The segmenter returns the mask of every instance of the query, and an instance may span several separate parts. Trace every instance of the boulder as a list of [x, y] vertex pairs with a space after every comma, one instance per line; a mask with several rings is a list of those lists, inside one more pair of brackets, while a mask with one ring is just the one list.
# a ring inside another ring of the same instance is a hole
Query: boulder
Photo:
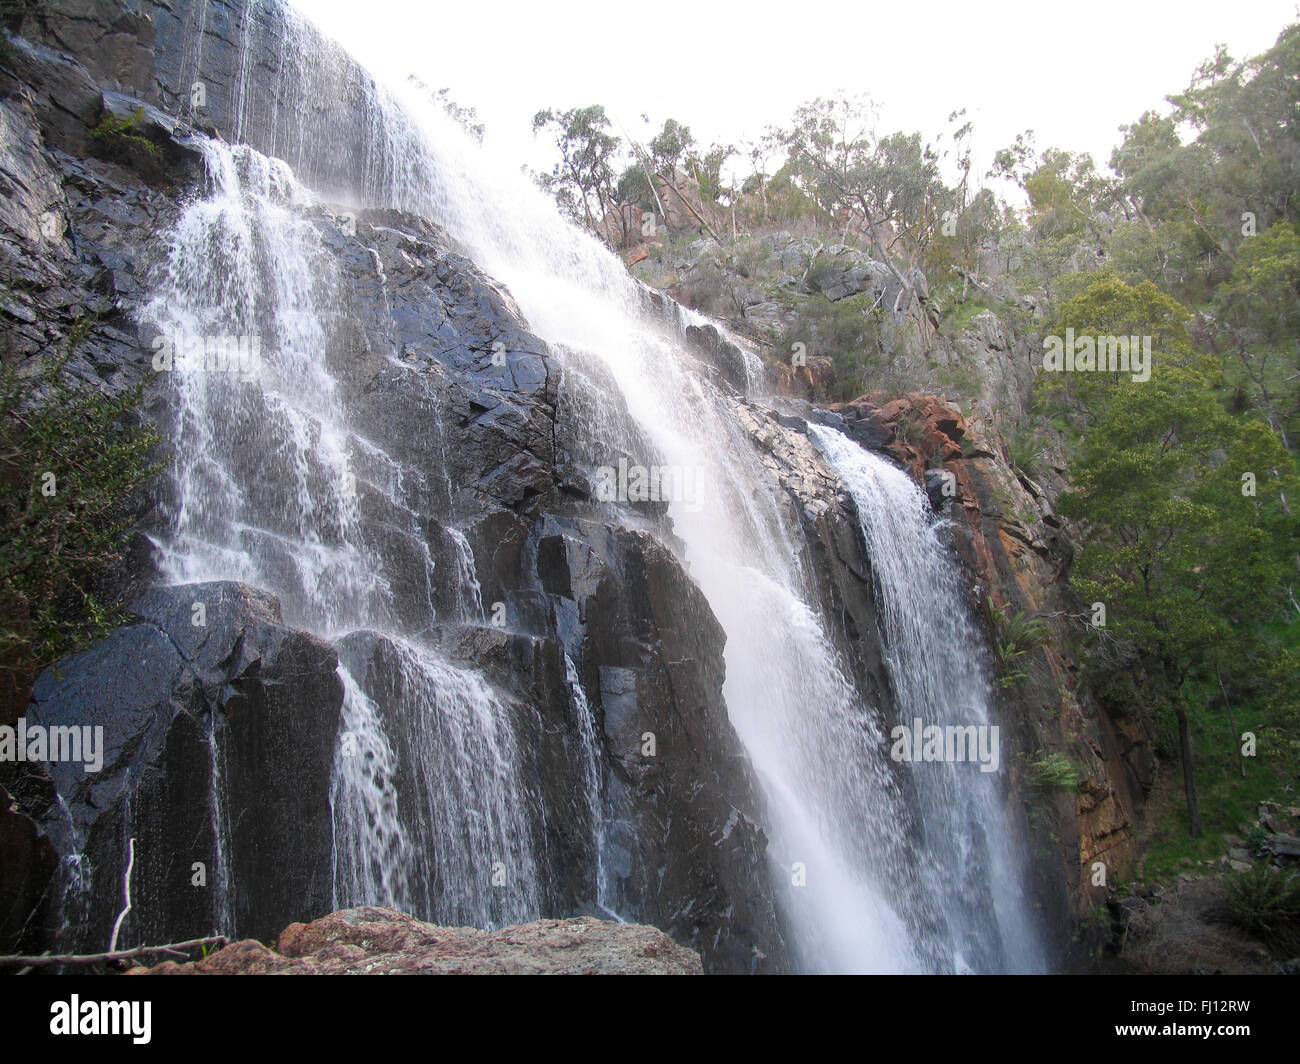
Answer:
[[44, 815], [42, 827], [76, 872], [64, 885], [67, 949], [103, 949], [121, 905], [129, 839], [135, 838], [131, 912], [123, 929], [123, 942], [177, 941], [223, 927], [247, 934], [268, 934], [305, 911], [328, 909], [331, 894], [332, 829], [328, 786], [343, 694], [334, 649], [318, 637], [283, 626], [275, 598], [243, 584], [220, 582], [157, 588], [131, 604], [136, 620], [39, 676], [26, 716], [28, 725], [102, 727], [104, 764], [96, 773], [73, 761], [48, 765], [59, 798]]
[[48, 839], [41, 835], [32, 819], [19, 810], [8, 791], [0, 786], [0, 868], [5, 869], [0, 881], [0, 953], [23, 953], [30, 949], [43, 920], [49, 884], [56, 868], [56, 854]]
[[129, 972], [134, 975], [206, 975], [255, 974], [304, 975], [342, 974], [361, 975], [466, 975], [569, 974], [690, 975], [703, 973], [699, 954], [679, 945], [658, 929], [638, 924], [616, 923], [585, 917], [536, 921], [492, 931], [431, 925], [389, 908], [362, 907], [336, 911], [307, 924], [295, 923], [283, 930], [273, 951], [253, 939], [236, 942], [199, 961], [183, 963], [169, 962]]

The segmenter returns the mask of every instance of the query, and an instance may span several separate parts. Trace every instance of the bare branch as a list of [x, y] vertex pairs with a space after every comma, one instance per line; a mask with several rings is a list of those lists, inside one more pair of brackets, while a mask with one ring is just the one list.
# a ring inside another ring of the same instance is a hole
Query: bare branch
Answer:
[[228, 945], [228, 939], [221, 934], [158, 946], [139, 947], [127, 950], [111, 951], [99, 954], [75, 955], [44, 955], [38, 956], [0, 955], [0, 967], [20, 965], [28, 967], [43, 967], [61, 965], [91, 965], [131, 959], [152, 954], [167, 953], [182, 957], [186, 955], [184, 951], [215, 945]]
[[121, 925], [132, 907], [130, 892], [130, 881], [134, 860], [134, 846], [135, 840], [133, 836], [129, 841], [128, 860], [124, 875], [124, 888], [125, 906], [119, 915], [114, 925], [109, 946], [109, 953], [116, 951], [117, 943]]

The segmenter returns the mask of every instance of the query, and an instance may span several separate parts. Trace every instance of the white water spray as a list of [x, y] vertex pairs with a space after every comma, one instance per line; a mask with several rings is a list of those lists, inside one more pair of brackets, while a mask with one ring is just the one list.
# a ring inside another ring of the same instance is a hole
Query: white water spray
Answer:
[[[1000, 840], [1002, 820], [995, 796], [976, 791], [969, 840], [943, 811], [967, 793], [947, 777], [914, 771], [910, 778], [888, 762], [884, 720], [853, 687], [852, 670], [840, 660], [801, 556], [802, 530], [737, 416], [740, 401], [703, 380], [678, 327], [647, 316], [642, 293], [616, 256], [563, 220], [549, 200], [510, 167], [479, 152], [432, 102], [399, 85], [390, 91], [364, 85], [361, 115], [370, 139], [353, 202], [412, 211], [442, 225], [482, 269], [508, 286], [531, 325], [574, 376], [599, 363], [590, 391], [611, 380], [633, 421], [589, 403], [587, 461], [630, 454], [695, 475], [705, 506], [672, 503], [668, 511], [691, 572], [726, 632], [726, 706], [761, 783], [776, 893], [797, 965], [815, 971], [958, 971], [1034, 965], [1015, 933], [1021, 903]], [[210, 148], [215, 195], [187, 212], [176, 232], [169, 278], [152, 310], [157, 324], [229, 331], [231, 318], [262, 334], [269, 373], [260, 392], [229, 382], [181, 381], [181, 432], [189, 454], [182, 464], [175, 536], [163, 544], [168, 572], [177, 581], [213, 576], [245, 578], [284, 596], [288, 615], [326, 635], [367, 627], [389, 635], [400, 697], [380, 699], [359, 671], [348, 671], [342, 743], [350, 731], [364, 757], [335, 761], [336, 893], [429, 908], [439, 918], [481, 923], [536, 914], [539, 898], [527, 795], [520, 794], [510, 712], [478, 676], [451, 667], [394, 631], [387, 581], [356, 535], [353, 466], [361, 449], [338, 408], [333, 379], [320, 356], [330, 278], [288, 172], [250, 152]], [[331, 131], [309, 128], [304, 87], [341, 66], [337, 51], [304, 34], [284, 40], [284, 99], [268, 117], [251, 113], [242, 90], [236, 120], [241, 129], [268, 122], [270, 143], [285, 143], [304, 175], [322, 166]], [[902, 676], [931, 635], [889, 619], [892, 610], [912, 611], [893, 578], [880, 581], [893, 677], [906, 703], [940, 708], [945, 695]], [[245, 465], [250, 430], [294, 460], [259, 497]], [[500, 864], [519, 876], [502, 904], [484, 905], [484, 868]], [[967, 632], [952, 653], [975, 656], [978, 645]], [[831, 457], [852, 489], [859, 489], [843, 455]], [[222, 444], [242, 433], [244, 447], [227, 454]], [[972, 900], [948, 911], [956, 894]], [[584, 781], [594, 805], [595, 776]]]

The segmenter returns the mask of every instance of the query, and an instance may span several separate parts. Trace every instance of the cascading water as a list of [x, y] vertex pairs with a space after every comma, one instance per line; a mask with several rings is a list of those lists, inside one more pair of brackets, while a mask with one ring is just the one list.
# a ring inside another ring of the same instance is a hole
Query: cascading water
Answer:
[[[1038, 968], [1016, 880], [1002, 842], [1002, 809], [987, 779], [966, 787], [927, 765], [912, 772], [924, 838], [910, 838], [898, 780], [884, 757], [888, 744], [878, 712], [857, 695], [815, 605], [817, 594], [791, 545], [802, 535], [769, 490], [754, 490], [768, 478], [726, 400], [692, 370], [679, 333], [647, 322], [641, 295], [617, 259], [563, 221], [535, 191], [483, 170], [480, 158], [425, 102], [410, 95], [401, 105], [383, 92], [375, 99], [395, 162], [384, 173], [398, 176], [374, 192], [444, 225], [483, 267], [506, 283], [535, 328], [565, 360], [569, 374], [585, 371], [574, 351], [596, 356], [614, 380], [636, 424], [636, 438], [612, 413], [588, 430], [613, 453], [649, 448], [664, 466], [695, 473], [696, 498], [671, 500], [670, 515], [692, 572], [727, 634], [726, 705], [764, 786], [775, 878], [798, 961], [805, 969], [841, 971], [964, 971]], [[896, 615], [917, 609], [902, 568], [881, 589], [899, 703], [934, 721], [936, 705], [953, 711], [950, 688], [920, 687], [909, 679], [938, 635], [954, 635], [947, 653], [962, 660], [949, 677], [987, 719], [987, 686], [978, 668], [979, 644], [969, 627], [955, 634], [895, 624]], [[937, 565], [942, 551], [929, 529], [913, 523], [892, 550], [933, 543], [922, 564]], [[957, 603], [929, 606], [957, 624]], [[911, 485], [896, 501], [912, 508], [920, 493]], [[952, 808], [965, 808], [970, 820], [954, 824]]]
[[[903, 471], [864, 449], [833, 428], [812, 425], [810, 433], [855, 498], [882, 609], [885, 659], [894, 689], [899, 721], [916, 732], [916, 720], [924, 727], [978, 729], [991, 736], [991, 691], [982, 663], [982, 644], [963, 598], [958, 570], [924, 493]], [[996, 772], [986, 772], [973, 756], [969, 761], [909, 760], [924, 832], [922, 873], [954, 949], [953, 962], [962, 971], [1040, 971], [1044, 964], [1021, 889], [1022, 874], [1007, 832]]]
[[[332, 272], [314, 227], [301, 210], [307, 199], [286, 165], [250, 150], [208, 141], [202, 146], [213, 194], [189, 204], [170, 235], [164, 277], [142, 317], [160, 333], [155, 349], [171, 344], [176, 394], [175, 510], [167, 534], [158, 539], [161, 569], [174, 582], [233, 578], [276, 590], [293, 622], [314, 621], [327, 632], [353, 626], [383, 610], [386, 589], [379, 560], [360, 545], [353, 461], [335, 379], [322, 359]], [[219, 356], [237, 352], [223, 367]]]
[[598, 724], [572, 659], [565, 654], [566, 677], [579, 729], [578, 737], [580, 750], [576, 760], [582, 767], [582, 781], [585, 801], [590, 822], [591, 864], [594, 871], [594, 898], [596, 907], [607, 917], [623, 923], [622, 917], [615, 911], [609, 872], [605, 854], [607, 839], [607, 821], [603, 761], [598, 733]]
[[[403, 910], [436, 915], [439, 920], [456, 925], [502, 925], [537, 917], [541, 909], [540, 875], [533, 840], [537, 811], [517, 781], [523, 755], [513, 727], [513, 714], [478, 674], [449, 665], [416, 643], [389, 639], [386, 649], [391, 684], [378, 692], [352, 691], [359, 713], [347, 715], [363, 729], [349, 746], [349, 720], [344, 723], [344, 744], [336, 759], [336, 823], [344, 834], [337, 867], [342, 885], [357, 890], [350, 895], [336, 883], [336, 903], [382, 897]], [[340, 641], [346, 676], [362, 671], [354, 662], [355, 643], [371, 641], [367, 632]], [[395, 788], [399, 807], [373, 808], [371, 795], [386, 795]]]
[[[286, 620], [341, 642], [345, 701], [332, 787], [335, 829], [335, 897], [337, 904], [387, 903], [452, 923], [489, 925], [539, 914], [530, 801], [520, 788], [512, 712], [480, 676], [447, 663], [399, 630], [384, 565], [360, 531], [357, 485], [360, 473], [397, 508], [419, 492], [378, 448], [352, 431], [325, 355], [336, 277], [310, 217], [310, 198], [285, 165], [248, 149], [209, 140], [202, 145], [212, 193], [188, 205], [170, 235], [162, 278], [142, 317], [163, 337], [154, 349], [173, 358], [174, 389], [175, 492], [163, 531], [154, 537], [164, 578], [176, 583], [232, 578], [266, 588], [281, 597]], [[450, 563], [462, 620], [480, 620], [482, 608], [467, 543], [450, 529], [457, 551]], [[367, 688], [366, 660], [349, 658], [345, 650], [369, 639], [383, 639], [392, 689], [380, 703]], [[228, 830], [222, 799], [220, 738], [214, 723], [212, 800], [218, 862], [223, 866]], [[426, 551], [426, 586], [435, 561]]]
[[[949, 766], [892, 766], [881, 712], [857, 692], [801, 555], [802, 531], [736, 415], [741, 403], [701, 378], [677, 328], [646, 314], [643, 294], [616, 257], [562, 219], [551, 202], [510, 167], [479, 152], [431, 102], [404, 85], [388, 91], [348, 76], [347, 85], [370, 137], [352, 202], [411, 211], [442, 225], [483, 270], [507, 285], [535, 331], [562, 361], [570, 397], [616, 387], [622, 403], [581, 402], [582, 463], [601, 466], [622, 453], [689, 474], [696, 492], [669, 500], [669, 515], [687, 565], [726, 633], [725, 703], [761, 784], [773, 880], [797, 966], [814, 971], [955, 971], [1037, 967], [992, 782], [958, 777]], [[478, 675], [450, 665], [401, 631], [384, 569], [356, 530], [357, 468], [385, 465], [385, 456], [351, 430], [324, 357], [335, 283], [303, 192], [286, 167], [248, 150], [207, 145], [214, 194], [189, 206], [173, 234], [168, 271], [148, 316], [164, 334], [251, 334], [261, 340], [257, 382], [206, 373], [177, 375], [178, 470], [172, 528], [158, 539], [166, 575], [176, 581], [241, 578], [279, 593], [288, 619], [339, 641], [346, 698], [334, 777], [335, 901], [392, 903], [438, 919], [483, 924], [540, 914], [534, 808], [519, 786], [513, 712]], [[916, 489], [879, 491], [832, 436], [816, 437], [859, 501], [874, 564], [880, 535], [893, 536], [878, 573], [891, 675], [903, 709], [942, 723], [973, 700], [987, 723], [987, 694], [972, 630], [935, 628], [962, 614], [930, 524], [912, 518], [884, 533], [874, 519], [897, 508], [914, 516]], [[307, 100], [331, 90], [339, 52], [289, 18], [274, 113], [258, 116], [241, 76], [235, 122], [291, 156], [303, 176], [327, 168], [334, 130], [312, 127]], [[581, 731], [583, 789], [592, 825], [598, 906], [613, 905], [603, 856], [606, 819], [590, 707], [570, 660], [567, 675]], [[923, 551], [923, 574], [945, 580], [953, 601], [918, 603], [901, 552]], [[480, 620], [482, 605], [463, 540], [453, 559], [436, 559], [460, 572], [462, 620]], [[362, 672], [380, 642], [395, 680], [379, 691]], [[936, 674], [927, 656], [946, 635], [952, 675]], [[503, 895], [486, 880], [498, 866], [509, 867], [511, 888]], [[402, 478], [371, 475], [370, 483], [403, 497]]]

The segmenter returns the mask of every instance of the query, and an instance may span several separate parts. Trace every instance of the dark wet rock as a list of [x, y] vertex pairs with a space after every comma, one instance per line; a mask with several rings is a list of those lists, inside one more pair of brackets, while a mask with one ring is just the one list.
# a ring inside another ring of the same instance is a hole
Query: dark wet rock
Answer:
[[[812, 440], [807, 437], [802, 418], [794, 429], [787, 425], [793, 416], [738, 405], [735, 416], [759, 446], [764, 463], [783, 490], [791, 523], [803, 530], [806, 545], [804, 562], [818, 585], [818, 600], [824, 603], [830, 631], [838, 641], [843, 660], [853, 665], [858, 687], [888, 720], [893, 716], [892, 696], [879, 645], [879, 627], [872, 574], [854, 505]], [[809, 420], [825, 423], [835, 416], [809, 407]]]
[[747, 370], [744, 356], [739, 346], [726, 338], [715, 325], [692, 325], [685, 327], [685, 337], [694, 350], [703, 356], [730, 386], [738, 392], [744, 393], [748, 386]]
[[[616, 909], [660, 926], [701, 952], [710, 970], [772, 970], [784, 963], [784, 950], [764, 869], [766, 841], [757, 825], [756, 786], [722, 700], [724, 635], [702, 595], [671, 551], [652, 533], [548, 514], [532, 532], [521, 522], [491, 517], [469, 532], [477, 558], [496, 561], [484, 568], [484, 607], [501, 595], [511, 627], [526, 623], [549, 636], [550, 644], [480, 629], [444, 635], [442, 644], [460, 658], [481, 664], [500, 685], [534, 699], [545, 721], [563, 721], [573, 712], [556, 682], [564, 673], [560, 645], [570, 656], [600, 724], [599, 738], [611, 817], [609, 834]], [[690, 862], [676, 856], [690, 850]]]
[[49, 884], [55, 872], [57, 857], [53, 847], [31, 818], [19, 810], [9, 792], [0, 786], [0, 866], [4, 871], [0, 878], [0, 952], [18, 954], [34, 950], [48, 914]]
[[[175, 941], [208, 932], [223, 919], [223, 905], [247, 933], [270, 934], [296, 913], [329, 907], [332, 833], [329, 809], [329, 777], [342, 697], [334, 649], [315, 636], [283, 626], [275, 598], [242, 584], [210, 583], [156, 589], [131, 605], [138, 619], [82, 653], [68, 657], [39, 677], [27, 715], [28, 724], [103, 727], [103, 766], [90, 773], [82, 763], [60, 762], [48, 766], [60, 800], [45, 812], [43, 827], [65, 855], [81, 852], [82, 881], [65, 883], [66, 948], [103, 949], [120, 908], [129, 839], [134, 837], [133, 910], [123, 931], [126, 941]], [[219, 818], [228, 824], [228, 852], [219, 855], [214, 827]], [[213, 781], [220, 774], [222, 802], [213, 802]]]

